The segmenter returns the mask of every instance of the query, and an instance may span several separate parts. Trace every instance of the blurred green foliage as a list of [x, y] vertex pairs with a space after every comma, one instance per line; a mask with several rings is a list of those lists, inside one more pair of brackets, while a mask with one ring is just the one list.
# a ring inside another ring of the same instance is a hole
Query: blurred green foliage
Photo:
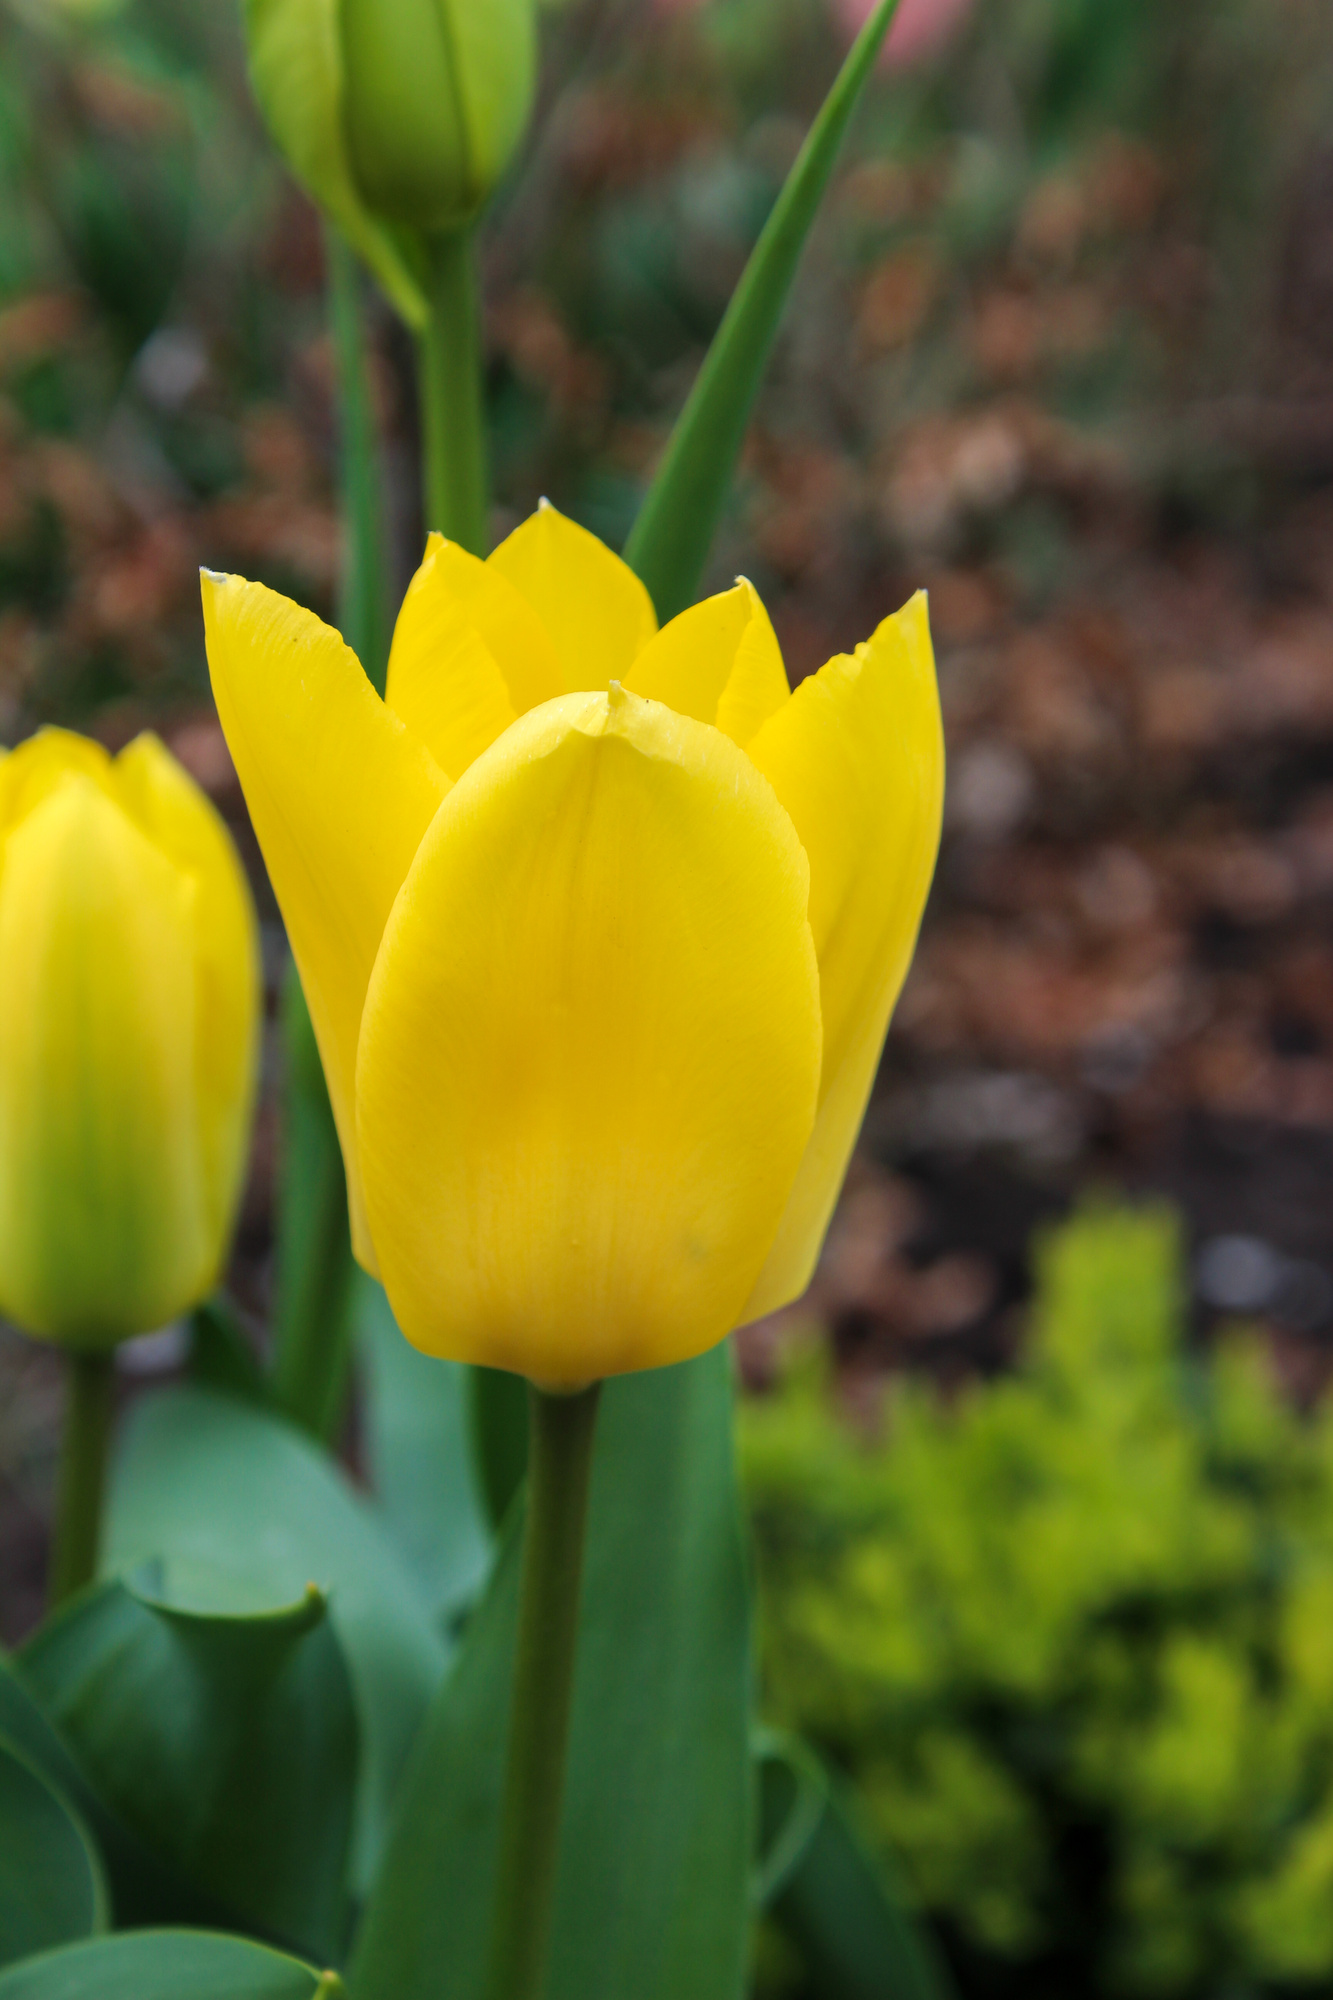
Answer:
[[967, 1993], [1233, 1995], [1333, 1982], [1333, 1407], [1304, 1418], [1283, 1404], [1259, 1347], [1239, 1334], [1204, 1354], [1184, 1341], [1181, 1250], [1176, 1223], [1166, 1213], [1091, 1210], [1043, 1243], [1026, 1359], [1012, 1376], [965, 1390], [953, 1403], [914, 1383], [899, 1387], [873, 1444], [833, 1411], [821, 1373], [808, 1358], [744, 1411], [743, 1460], [758, 1541], [766, 1712], [813, 1738], [855, 1779], [882, 1847], [900, 1862], [921, 1906], [939, 1921]]

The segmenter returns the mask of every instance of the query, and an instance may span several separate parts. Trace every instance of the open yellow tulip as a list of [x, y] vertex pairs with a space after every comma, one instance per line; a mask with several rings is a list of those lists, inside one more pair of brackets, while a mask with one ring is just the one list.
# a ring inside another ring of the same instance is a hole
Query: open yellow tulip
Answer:
[[29, 1331], [89, 1353], [165, 1323], [211, 1290], [227, 1251], [247, 1158], [256, 1066], [259, 994], [257, 925], [242, 866], [216, 810], [154, 736], [142, 735], [114, 760], [96, 742], [48, 729], [0, 760], [0, 1279], [0, 1309]]
[[863, 1113], [892, 1009], [909, 962], [937, 851], [943, 776], [942, 736], [924, 597], [791, 693], [768, 615], [746, 582], [658, 629], [646, 590], [594, 536], [544, 506], [483, 563], [434, 536], [399, 614], [383, 703], [335, 631], [263, 586], [206, 574], [203, 599], [214, 693], [304, 983], [342, 1141], [358, 1258], [381, 1275], [404, 1333], [425, 1351], [513, 1370], [554, 1388], [685, 1359], [799, 1294], [809, 1279]]

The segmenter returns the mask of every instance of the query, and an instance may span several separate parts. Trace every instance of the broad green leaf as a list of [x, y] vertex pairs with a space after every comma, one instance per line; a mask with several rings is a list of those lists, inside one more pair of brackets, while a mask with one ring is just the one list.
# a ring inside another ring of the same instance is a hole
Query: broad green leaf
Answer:
[[881, 0], [854, 45], [811, 130], [750, 259], [670, 441], [626, 547], [626, 559], [647, 586], [663, 624], [694, 601], [742, 446], [747, 426], [808, 233], [817, 214], [846, 131], [894, 15], [899, 0]]
[[[548, 2000], [737, 2000], [742, 1991], [748, 1926], [750, 1671], [747, 1580], [732, 1456], [730, 1358], [725, 1347], [683, 1366], [614, 1381], [604, 1391], [596, 1453]], [[521, 1506], [510, 1520], [490, 1589], [468, 1628], [454, 1674], [439, 1698], [413, 1759], [400, 1812], [366, 1916], [349, 1982], [358, 2000], [478, 2000], [484, 1975], [517, 1607]]]
[[364, 1416], [367, 1469], [386, 1526], [411, 1569], [434, 1617], [447, 1624], [476, 1600], [495, 1554], [491, 1529], [477, 1489], [467, 1409], [468, 1369], [427, 1356], [411, 1346], [398, 1329], [382, 1287], [363, 1275], [357, 1307], [359, 1351], [365, 1393]]
[[953, 1985], [933, 1941], [916, 1925], [895, 1888], [862, 1839], [851, 1808], [811, 1750], [794, 1738], [764, 1731], [758, 1744], [761, 1828], [765, 1854], [756, 1891], [801, 1953], [815, 2000], [951, 2000]]
[[238, 1938], [193, 1931], [146, 1931], [113, 1937], [49, 1952], [15, 1965], [0, 1974], [0, 2000], [335, 2000], [344, 1990], [332, 1975], [321, 1976], [296, 1960]]
[[89, 1936], [107, 1927], [108, 1903], [102, 1867], [93, 1838], [71, 1804], [4, 1737], [0, 1735], [0, 1966]]
[[267, 124], [292, 172], [367, 263], [397, 311], [415, 331], [426, 323], [427, 304], [412, 264], [412, 251], [399, 234], [375, 218], [360, 199], [347, 159], [342, 124], [342, 64], [336, 0], [244, 0], [251, 83]]
[[327, 1958], [341, 1945], [357, 1747], [356, 1723], [347, 1671], [322, 1596], [312, 1585], [299, 1604], [258, 1617], [189, 1611], [111, 1581], [81, 1594], [29, 1641], [20, 1655], [20, 1673], [70, 1745], [93, 1790], [129, 1832], [234, 1920]]
[[167, 1866], [155, 1860], [93, 1792], [61, 1736], [22, 1683], [11, 1664], [0, 1657], [0, 1731], [71, 1805], [96, 1838], [109, 1881], [116, 1922], [124, 1927], [165, 1923], [207, 1921], [210, 1915], [205, 1899], [182, 1883]]
[[105, 1568], [126, 1571], [161, 1558], [169, 1591], [190, 1589], [192, 1603], [253, 1610], [289, 1602], [312, 1581], [329, 1590], [331, 1616], [351, 1674], [363, 1748], [351, 1878], [358, 1894], [369, 1882], [405, 1757], [445, 1669], [447, 1652], [415, 1582], [371, 1510], [332, 1461], [288, 1424], [219, 1394], [180, 1388], [144, 1400], [129, 1421], [113, 1477]]

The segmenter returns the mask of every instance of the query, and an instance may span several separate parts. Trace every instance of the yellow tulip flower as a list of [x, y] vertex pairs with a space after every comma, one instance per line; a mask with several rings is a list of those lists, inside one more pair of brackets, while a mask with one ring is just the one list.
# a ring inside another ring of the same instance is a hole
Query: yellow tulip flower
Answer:
[[206, 574], [203, 599], [214, 693], [306, 990], [345, 1156], [356, 1255], [383, 1279], [404, 1333], [424, 1351], [518, 1371], [551, 1388], [681, 1360], [801, 1293], [812, 1271], [868, 1097], [890, 1015], [909, 962], [936, 855], [943, 784], [941, 729], [925, 601], [919, 595], [859, 648], [791, 691], [764, 606], [745, 581], [658, 629], [647, 591], [595, 537], [544, 506], [484, 562], [433, 536], [396, 627], [383, 702], [335, 631], [266, 587]]
[[248, 885], [228, 834], [210, 803], [154, 736], [142, 735], [114, 760], [99, 745], [63, 730], [46, 730], [0, 760], [0, 1261], [0, 1310], [31, 1333], [86, 1351], [162, 1325], [210, 1291], [226, 1254], [245, 1168], [256, 1064], [259, 987], [257, 931]]

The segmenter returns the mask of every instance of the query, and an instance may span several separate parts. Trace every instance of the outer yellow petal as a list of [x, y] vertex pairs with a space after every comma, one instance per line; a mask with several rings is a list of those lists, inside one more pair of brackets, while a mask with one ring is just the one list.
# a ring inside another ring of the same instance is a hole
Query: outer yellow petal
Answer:
[[520, 713], [562, 693], [564, 685], [559, 659], [540, 616], [503, 574], [437, 534], [431, 534], [423, 562], [409, 587], [396, 626], [388, 671], [387, 702], [451, 777], [457, 776]]
[[33, 1332], [91, 1348], [162, 1324], [199, 1297], [212, 1280], [216, 1249], [206, 1214], [197, 1141], [192, 886], [88, 776], [73, 773], [7, 836], [0, 887], [0, 1306]]
[[17, 824], [65, 782], [72, 773], [82, 773], [101, 789], [112, 791], [111, 758], [101, 745], [73, 732], [57, 728], [45, 728], [27, 740], [0, 763], [0, 831]]
[[731, 591], [708, 599], [677, 616], [647, 645], [624, 680], [628, 690], [664, 702], [678, 712], [717, 726], [742, 746], [788, 700], [790, 692], [778, 642], [767, 613], [752, 585], [742, 578]]
[[743, 1316], [750, 1320], [799, 1296], [811, 1276], [868, 1100], [891, 1014], [911, 959], [937, 856], [943, 789], [943, 741], [925, 595], [920, 593], [851, 657], [839, 657], [805, 682], [749, 745], [749, 755], [770, 780], [798, 830], [811, 867], [810, 918], [819, 958], [824, 1029], [824, 1064], [818, 1120], [774, 1246]]
[[349, 648], [316, 617], [262, 586], [205, 572], [203, 580], [205, 627], [214, 696], [303, 984], [326, 1075], [347, 1171], [354, 1250], [373, 1269], [357, 1155], [354, 1092], [356, 1048], [366, 987], [389, 911], [448, 782], [428, 753], [378, 699]]
[[624, 562], [596, 537], [545, 503], [488, 558], [488, 565], [512, 583], [538, 612], [555, 647], [566, 691], [604, 691], [612, 680], [624, 680], [632, 664], [657, 630], [656, 614], [646, 588]]
[[203, 1195], [219, 1262], [226, 1251], [245, 1175], [256, 1078], [261, 980], [257, 924], [248, 884], [227, 828], [206, 797], [154, 735], [145, 732], [120, 754], [113, 769], [117, 790], [132, 818], [193, 884], [193, 930], [196, 977], [195, 1058]]
[[555, 1386], [674, 1361], [701, 1352], [729, 1331], [767, 1253], [813, 1123], [820, 1059], [818, 976], [806, 915], [808, 869], [788, 818], [746, 757], [717, 732], [617, 690], [612, 696], [572, 696], [523, 718], [456, 785], [428, 833], [390, 919], [367, 997], [358, 1069], [358, 1122], [370, 1223], [390, 1300], [408, 1338], [427, 1351], [508, 1368]]

